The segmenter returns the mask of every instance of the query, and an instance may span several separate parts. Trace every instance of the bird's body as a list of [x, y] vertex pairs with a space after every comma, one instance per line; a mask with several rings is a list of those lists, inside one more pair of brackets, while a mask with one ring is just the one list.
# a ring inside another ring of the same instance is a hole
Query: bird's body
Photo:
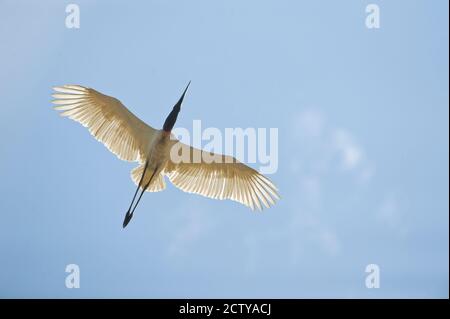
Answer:
[[157, 130], [154, 136], [151, 140], [149, 144], [149, 148], [146, 159], [148, 163], [148, 169], [151, 171], [157, 171], [156, 174], [162, 173], [160, 172], [164, 170], [169, 159], [170, 153], [170, 133], [166, 132], [163, 130]]
[[[241, 163], [234, 158], [229, 156], [207, 153], [184, 144], [177, 140], [171, 133], [179, 112], [186, 92], [189, 87], [189, 83], [181, 97], [175, 105], [166, 120], [161, 130], [154, 129], [132, 114], [119, 100], [101, 93], [93, 89], [75, 85], [67, 85], [53, 88], [57, 93], [53, 94], [55, 109], [62, 111], [61, 115], [69, 117], [87, 127], [92, 135], [106, 146], [122, 160], [139, 162], [139, 166], [132, 170], [131, 176], [137, 187], [135, 194], [126, 215], [123, 226], [125, 227], [131, 219], [139, 201], [145, 191], [153, 192], [162, 191], [165, 187], [164, 175], [177, 187], [186, 192], [199, 194], [208, 197], [218, 199], [230, 199], [241, 203], [253, 209], [272, 206], [275, 200], [279, 199], [276, 187], [265, 177], [253, 169]], [[132, 210], [133, 204], [139, 189], [143, 190]]]

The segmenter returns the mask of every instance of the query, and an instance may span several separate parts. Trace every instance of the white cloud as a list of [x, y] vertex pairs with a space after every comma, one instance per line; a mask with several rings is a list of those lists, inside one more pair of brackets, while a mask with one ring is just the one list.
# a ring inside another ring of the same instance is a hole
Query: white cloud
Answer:
[[363, 158], [364, 152], [354, 141], [354, 139], [350, 133], [345, 130], [341, 129], [333, 130], [332, 137], [333, 144], [340, 156], [342, 163], [342, 167], [346, 170], [351, 170], [356, 168]]
[[[298, 151], [293, 153], [290, 168], [292, 174], [299, 184], [297, 191], [300, 198], [295, 210], [291, 212], [291, 217], [289, 221], [288, 234], [290, 238], [292, 247], [292, 261], [295, 265], [304, 250], [309, 245], [331, 257], [339, 255], [343, 249], [341, 241], [332, 224], [328, 223], [326, 217], [328, 213], [322, 210], [322, 205], [327, 199], [326, 186], [331, 177], [337, 173], [345, 173], [338, 176], [353, 180], [355, 187], [363, 184], [368, 185], [375, 174], [375, 164], [367, 158], [365, 150], [357, 141], [354, 135], [348, 129], [335, 127], [327, 120], [322, 112], [311, 108], [294, 116], [294, 135]], [[350, 196], [354, 196], [354, 191], [349, 191]]]
[[[323, 113], [317, 110], [311, 108], [294, 116], [294, 136], [299, 139], [296, 141], [299, 146], [299, 153], [294, 155], [293, 159], [290, 164], [290, 168], [293, 173], [299, 174], [303, 171], [311, 174], [323, 175], [337, 169], [339, 169], [352, 174], [358, 184], [365, 184], [369, 183], [376, 173], [375, 164], [368, 159], [364, 149], [356, 140], [355, 136], [347, 129], [335, 127], [327, 121]], [[338, 167], [335, 163], [338, 158]]]

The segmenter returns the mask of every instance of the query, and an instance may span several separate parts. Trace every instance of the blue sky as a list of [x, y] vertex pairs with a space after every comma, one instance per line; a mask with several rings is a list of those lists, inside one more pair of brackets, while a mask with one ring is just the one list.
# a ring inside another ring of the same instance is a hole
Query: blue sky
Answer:
[[[449, 279], [449, 184], [448, 1], [133, 1], [0, 1], [0, 79], [2, 104], [0, 111], [1, 154], [0, 297], [147, 297], [151, 298], [238, 297], [315, 298], [448, 297]], [[163, 193], [145, 194], [132, 222], [124, 231], [120, 225], [135, 188], [128, 174], [136, 165], [119, 160], [77, 123], [61, 117], [51, 108], [51, 86], [77, 82], [118, 98], [141, 118], [158, 129], [189, 79], [192, 83], [176, 126], [192, 128], [192, 120], [201, 119], [203, 127], [275, 127], [279, 129], [279, 168], [270, 178], [278, 185], [282, 198], [275, 207], [258, 214], [232, 201], [216, 201], [182, 192], [169, 184]], [[81, 11], [81, 29], [65, 28], [65, 5], [77, 2]], [[365, 6], [371, 2], [380, 6], [381, 29], [365, 28]], [[80, 289], [65, 288], [65, 265], [73, 263], [80, 265]], [[380, 266], [380, 289], [365, 288], [365, 266], [374, 263]]]

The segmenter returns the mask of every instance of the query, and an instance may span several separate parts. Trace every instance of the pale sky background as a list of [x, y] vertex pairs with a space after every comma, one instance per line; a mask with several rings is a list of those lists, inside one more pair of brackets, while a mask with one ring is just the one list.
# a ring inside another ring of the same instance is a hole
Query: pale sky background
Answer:
[[[242, 297], [286, 298], [321, 297], [428, 297], [449, 298], [449, 184], [448, 1], [39, 1], [0, 0], [0, 120], [1, 148], [0, 169], [0, 297], [147, 297], [151, 298]], [[275, 127], [279, 129], [279, 170], [269, 177], [278, 185], [282, 198], [275, 207], [258, 214], [232, 201], [217, 201], [185, 193], [169, 184], [165, 192], [145, 195], [130, 225], [123, 231], [122, 220], [135, 188], [128, 174], [135, 165], [119, 160], [77, 123], [61, 117], [51, 108], [51, 86], [77, 82], [118, 98], [137, 115], [158, 129], [189, 79], [192, 83], [176, 125], [191, 129], [194, 119], [201, 119], [204, 127]], [[371, 2], [380, 5], [381, 29], [371, 31], [365, 27], [365, 6]], [[81, 29], [65, 28], [65, 5], [77, 2], [81, 10]], [[65, 288], [66, 264], [77, 263], [81, 270], [81, 289]], [[365, 265], [376, 263], [381, 269], [380, 289], [365, 288]]]

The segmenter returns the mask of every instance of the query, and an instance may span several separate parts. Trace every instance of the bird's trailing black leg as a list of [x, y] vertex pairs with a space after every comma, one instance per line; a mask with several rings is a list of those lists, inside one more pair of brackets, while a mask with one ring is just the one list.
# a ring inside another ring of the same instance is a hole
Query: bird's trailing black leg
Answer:
[[148, 162], [146, 162], [144, 167], [142, 175], [137, 187], [134, 195], [126, 214], [124, 220], [123, 224], [123, 228], [125, 228], [127, 224], [128, 224], [132, 217], [132, 213], [130, 213], [132, 206], [134, 202], [139, 189], [140, 188], [146, 172], [148, 164]]
[[142, 190], [140, 195], [131, 213], [132, 216], [141, 199], [144, 193], [147, 189], [152, 181], [153, 177], [154, 177], [156, 172], [157, 172], [157, 167], [153, 172], [148, 183], [146, 184]]

